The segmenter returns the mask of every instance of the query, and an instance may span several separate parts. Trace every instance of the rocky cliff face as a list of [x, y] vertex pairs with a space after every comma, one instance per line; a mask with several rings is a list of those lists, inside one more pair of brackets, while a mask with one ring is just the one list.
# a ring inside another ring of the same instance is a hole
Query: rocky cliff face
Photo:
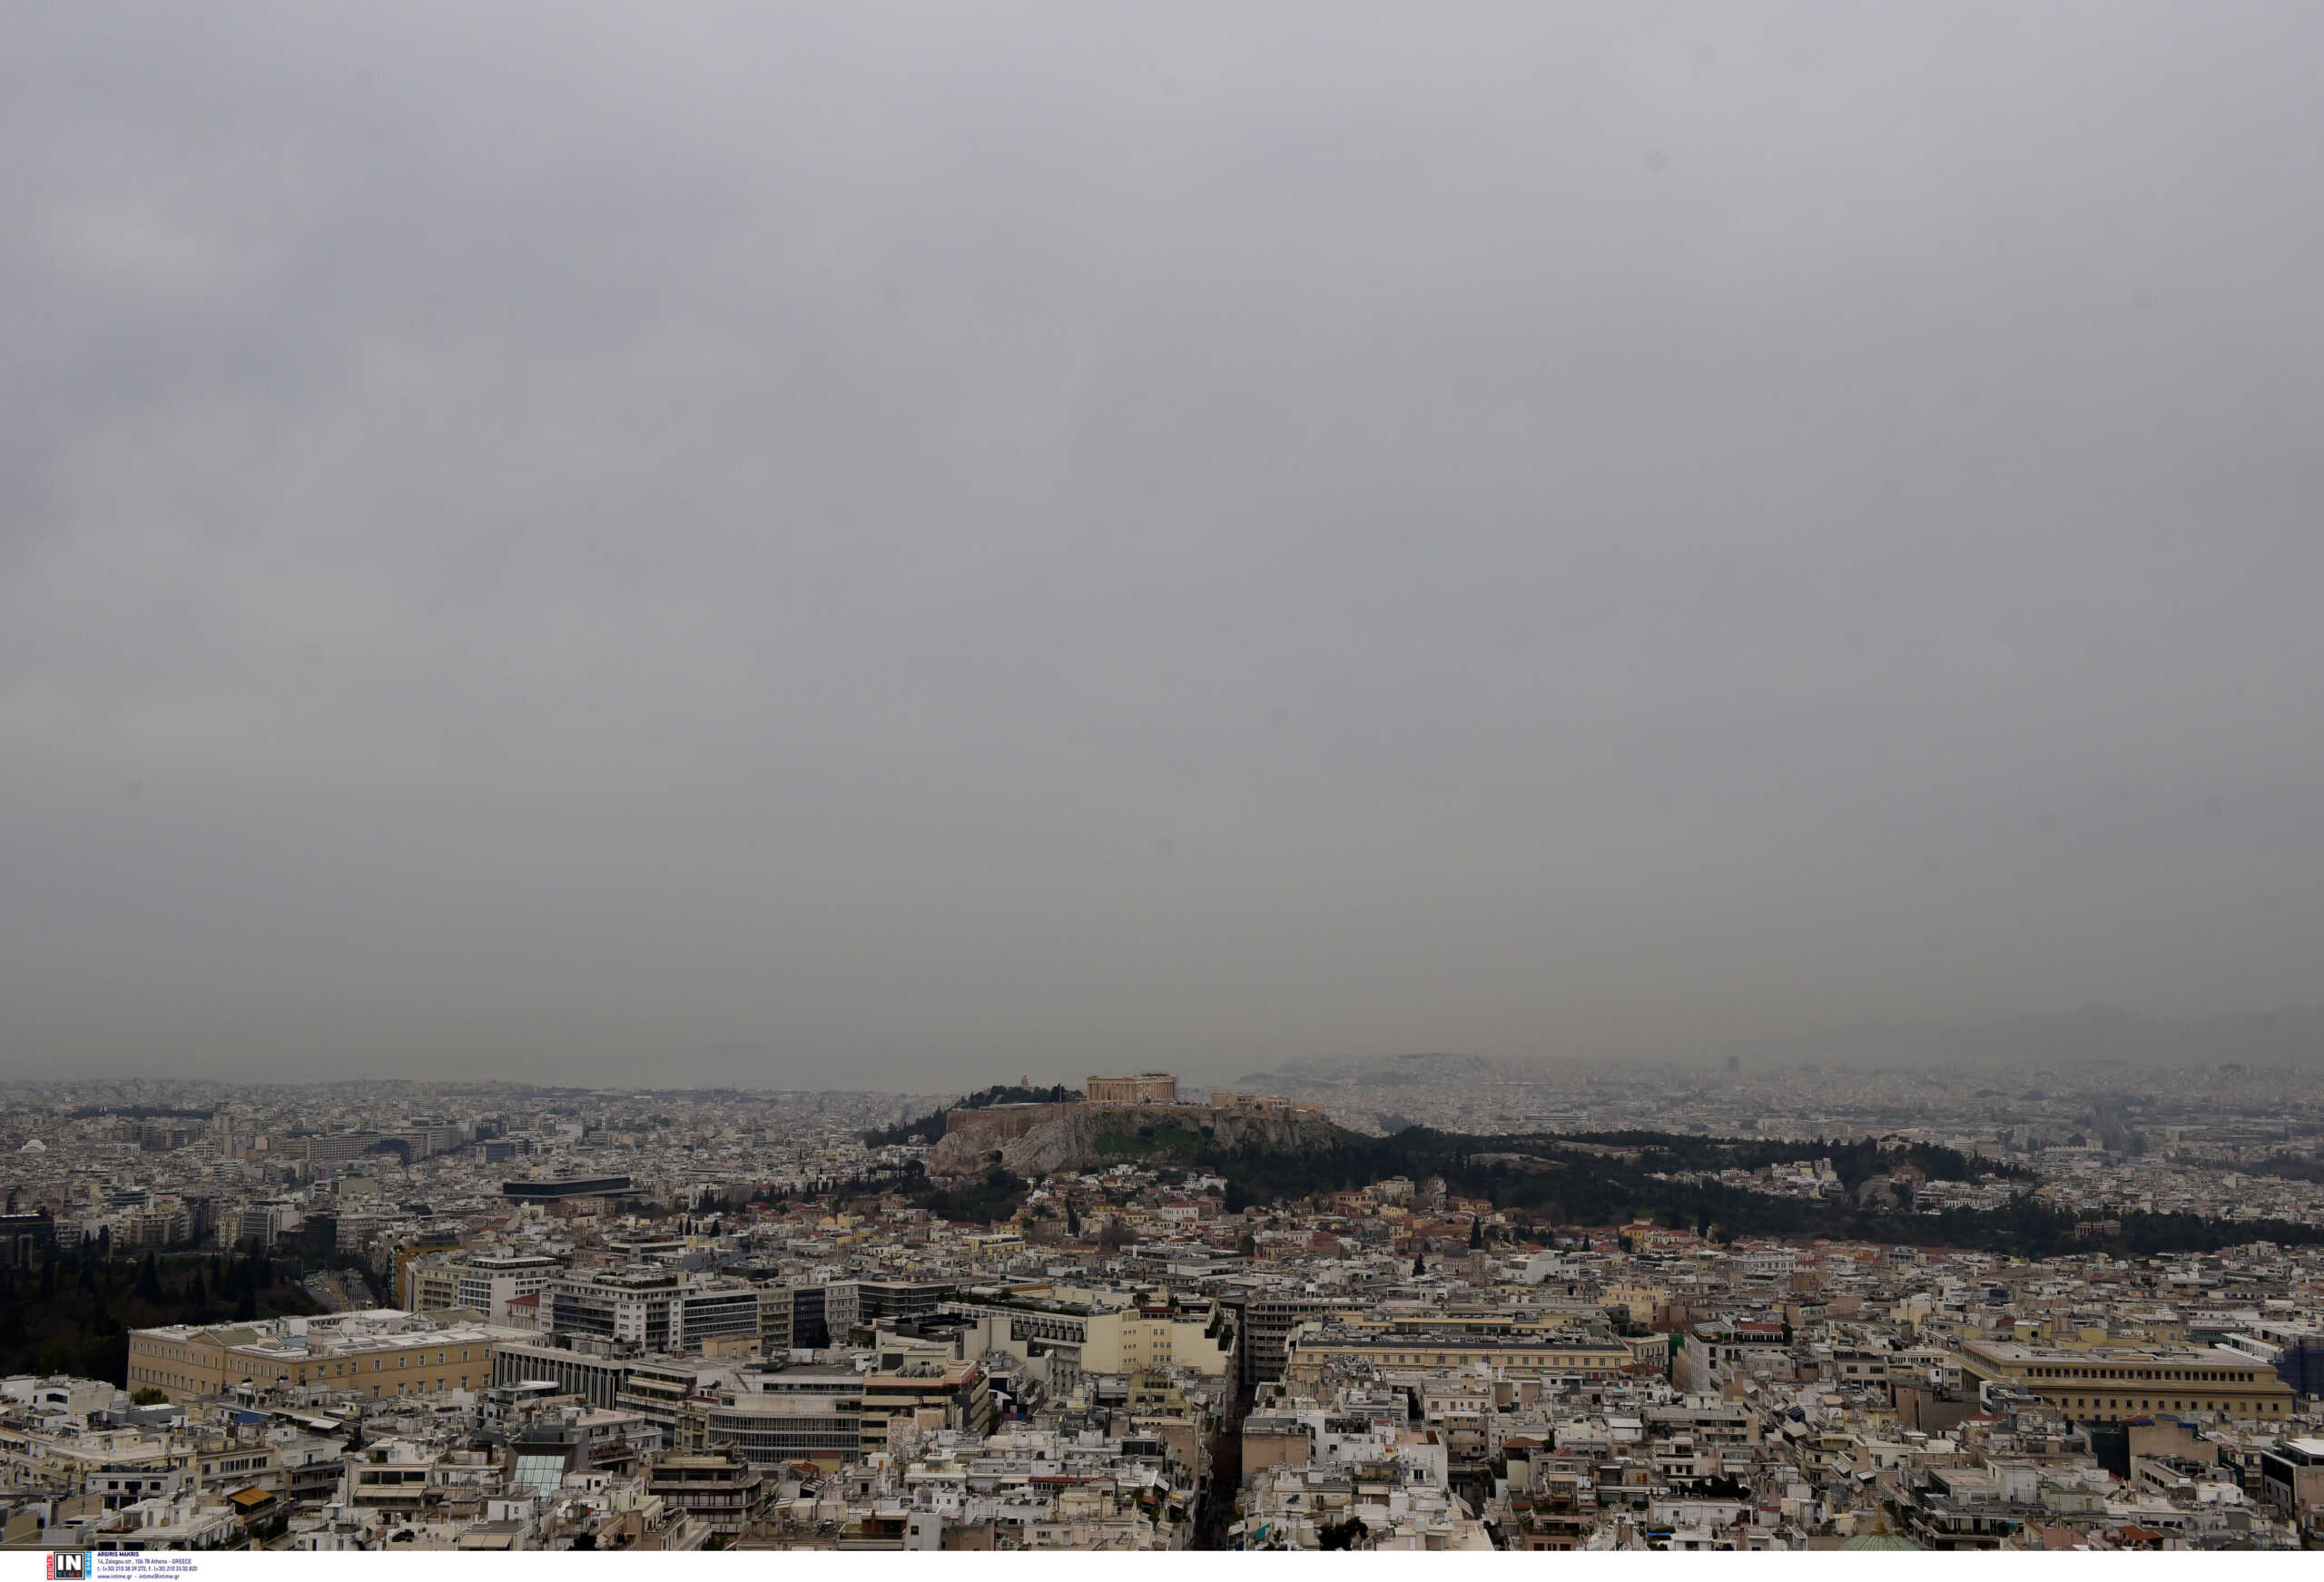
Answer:
[[[1337, 1132], [1327, 1121], [1289, 1119], [1187, 1105], [1113, 1106], [1083, 1105], [1017, 1133], [968, 1120], [948, 1133], [932, 1151], [925, 1167], [931, 1177], [955, 1177], [977, 1174], [995, 1164], [1020, 1179], [1148, 1157], [1185, 1159], [1194, 1142], [1231, 1149], [1254, 1142], [1270, 1148], [1300, 1151], [1330, 1147]], [[1143, 1127], [1157, 1135], [1150, 1150], [1098, 1152], [1098, 1138], [1108, 1134], [1133, 1141]]]

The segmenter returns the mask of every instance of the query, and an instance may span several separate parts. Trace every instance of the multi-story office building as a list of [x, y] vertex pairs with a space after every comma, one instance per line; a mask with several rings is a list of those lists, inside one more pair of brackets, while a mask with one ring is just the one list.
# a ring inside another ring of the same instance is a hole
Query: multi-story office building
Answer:
[[[432, 1253], [456, 1253], [463, 1239], [458, 1227], [440, 1224], [405, 1232], [398, 1242], [390, 1259], [389, 1289], [391, 1296], [401, 1295], [407, 1307], [418, 1312], [429, 1310], [412, 1299], [411, 1268]], [[438, 1257], [433, 1261], [440, 1265], [447, 1261]]]
[[2306, 1437], [2282, 1440], [2258, 1456], [2258, 1492], [2265, 1502], [2296, 1521], [2311, 1524], [2324, 1513], [2324, 1438]]
[[44, 1210], [33, 1213], [11, 1213], [0, 1216], [0, 1263], [11, 1267], [24, 1267], [37, 1263], [46, 1252], [56, 1244], [56, 1226], [51, 1214]]
[[406, 1269], [401, 1301], [407, 1309], [416, 1312], [440, 1312], [458, 1305], [459, 1271], [456, 1253], [437, 1253], [413, 1261]]
[[297, 1205], [287, 1198], [254, 1201], [241, 1210], [236, 1220], [233, 1240], [236, 1245], [270, 1248], [288, 1231], [297, 1226], [300, 1216]]
[[824, 1322], [832, 1345], [848, 1344], [859, 1322], [860, 1296], [857, 1282], [852, 1280], [830, 1282], [822, 1286], [824, 1307]]
[[557, 1176], [524, 1178], [503, 1181], [501, 1191], [504, 1197], [513, 1203], [554, 1203], [587, 1198], [617, 1199], [639, 1195], [629, 1176], [621, 1174], [592, 1176]]
[[731, 1367], [684, 1359], [639, 1359], [632, 1361], [614, 1404], [618, 1410], [635, 1413], [658, 1427], [665, 1447], [672, 1442], [677, 1413], [685, 1402], [714, 1388], [731, 1376]]
[[461, 1123], [448, 1117], [414, 1117], [405, 1125], [384, 1134], [387, 1139], [403, 1144], [409, 1158], [415, 1161], [458, 1149], [468, 1141], [470, 1128]]
[[380, 1133], [366, 1131], [291, 1139], [285, 1145], [284, 1152], [301, 1157], [310, 1164], [335, 1164], [354, 1161], [378, 1151], [383, 1136]]
[[742, 1534], [759, 1517], [768, 1498], [760, 1469], [724, 1447], [717, 1449], [665, 1453], [655, 1458], [648, 1474], [646, 1491], [667, 1505], [706, 1525], [722, 1540]]
[[954, 1287], [940, 1282], [873, 1278], [832, 1281], [823, 1286], [823, 1323], [832, 1344], [842, 1343], [858, 1329], [875, 1330], [881, 1325], [926, 1317], [935, 1313]]
[[794, 1306], [793, 1288], [786, 1283], [773, 1282], [755, 1282], [759, 1298], [761, 1351], [763, 1355], [779, 1358], [791, 1349]]
[[549, 1280], [543, 1288], [544, 1327], [555, 1334], [590, 1337], [603, 1342], [649, 1351], [697, 1351], [710, 1339], [760, 1336], [762, 1330], [759, 1291], [747, 1283], [646, 1267], [563, 1276]]
[[1320, 1322], [1346, 1306], [1345, 1302], [1264, 1290], [1246, 1289], [1224, 1295], [1219, 1300], [1236, 1331], [1240, 1381], [1245, 1388], [1281, 1380], [1286, 1361], [1290, 1337], [1304, 1324]]
[[773, 1279], [759, 1284], [762, 1349], [769, 1357], [779, 1357], [791, 1350], [819, 1350], [832, 1345], [833, 1339], [830, 1320], [832, 1308], [830, 1286], [818, 1283], [794, 1283]]
[[947, 1300], [943, 1308], [975, 1325], [966, 1342], [977, 1353], [998, 1349], [1023, 1358], [1053, 1358], [1068, 1379], [1078, 1373], [1117, 1373], [1174, 1366], [1218, 1378], [1234, 1369], [1236, 1338], [1234, 1322], [1212, 1299], [1187, 1293], [1163, 1298], [1148, 1293], [1045, 1286], [1009, 1289], [975, 1287]]
[[[756, 1466], [806, 1459], [831, 1466], [859, 1458], [864, 1444], [866, 1376], [851, 1366], [748, 1365], [699, 1381], [690, 1393], [673, 1404], [675, 1443], [681, 1449], [699, 1449], [724, 1441]], [[877, 1433], [884, 1444], [886, 1429], [883, 1416]]]
[[871, 1326], [926, 1317], [936, 1312], [955, 1288], [942, 1282], [891, 1279], [862, 1278], [852, 1282], [856, 1294], [856, 1323]]
[[613, 1410], [622, 1397], [637, 1360], [536, 1341], [528, 1338], [501, 1342], [494, 1348], [492, 1385], [503, 1389], [542, 1384], [553, 1385], [559, 1393], [578, 1396], [595, 1409]]
[[955, 1430], [979, 1435], [991, 1431], [993, 1409], [987, 1375], [978, 1361], [951, 1358], [947, 1349], [901, 1343], [882, 1347], [862, 1387], [862, 1438], [865, 1454], [887, 1449], [894, 1423]]
[[562, 1268], [561, 1259], [540, 1253], [497, 1253], [472, 1254], [456, 1265], [456, 1305], [483, 1313], [491, 1322], [507, 1322], [509, 1302], [517, 1297], [539, 1292]]
[[560, 1259], [542, 1253], [501, 1252], [465, 1253], [448, 1251], [424, 1255], [409, 1264], [406, 1273], [405, 1305], [413, 1311], [427, 1312], [456, 1307], [470, 1309], [495, 1323], [510, 1323], [510, 1304], [515, 1299], [539, 1292], [564, 1267]]
[[2249, 1354], [2266, 1363], [2300, 1397], [2324, 1397], [2324, 1329], [2303, 1323], [2290, 1324], [2264, 1320], [2251, 1326], [2251, 1332], [2227, 1335], [2218, 1342], [2226, 1348]]
[[114, 1244], [129, 1248], [160, 1249], [179, 1244], [191, 1239], [191, 1216], [183, 1204], [163, 1200], [123, 1215], [115, 1230]]

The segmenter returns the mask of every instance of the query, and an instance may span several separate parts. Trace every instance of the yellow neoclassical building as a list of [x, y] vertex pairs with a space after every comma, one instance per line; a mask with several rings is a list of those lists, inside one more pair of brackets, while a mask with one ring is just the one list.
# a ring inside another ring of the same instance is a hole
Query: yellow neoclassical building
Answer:
[[525, 1331], [472, 1322], [464, 1312], [432, 1316], [384, 1309], [338, 1314], [202, 1326], [182, 1325], [131, 1331], [128, 1389], [157, 1389], [177, 1402], [222, 1394], [245, 1382], [260, 1390], [312, 1385], [348, 1390], [369, 1400], [488, 1388], [496, 1346], [533, 1338]]
[[1284, 1377], [1292, 1382], [1319, 1388], [1335, 1366], [1361, 1362], [1382, 1373], [1401, 1369], [1455, 1369], [1476, 1365], [1489, 1366], [1501, 1377], [1570, 1376], [1586, 1379], [1610, 1379], [1639, 1360], [1630, 1346], [1620, 1340], [1561, 1337], [1546, 1333], [1474, 1333], [1456, 1327], [1408, 1329], [1391, 1331], [1348, 1324], [1318, 1324], [1289, 1337]]
[[2026, 1388], [2070, 1417], [2112, 1421], [2169, 1412], [2216, 1412], [2232, 1418], [2282, 1423], [2296, 1410], [2297, 1395], [2269, 1366], [2254, 1358], [2226, 1348], [2094, 1346], [2085, 1348], [2038, 1347], [2013, 1341], [1967, 1341], [1960, 1346], [1964, 1374], [1971, 1381], [2004, 1381]]

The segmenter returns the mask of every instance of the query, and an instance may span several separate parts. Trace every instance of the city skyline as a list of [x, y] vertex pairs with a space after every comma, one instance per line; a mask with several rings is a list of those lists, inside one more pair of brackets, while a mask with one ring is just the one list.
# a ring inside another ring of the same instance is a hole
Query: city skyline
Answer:
[[0, 1480], [10, 1541], [54, 1550], [531, 1551], [2297, 1551], [2324, 1536], [2324, 1076], [2211, 1061], [2158, 1073], [2143, 1093], [2111, 1067], [1996, 1064], [1970, 1079], [1917, 1069], [1681, 1073], [1629, 1064], [1566, 1074], [1442, 1056], [1286, 1070], [1281, 1086], [1197, 1091], [1172, 1071], [1092, 1070], [1070, 1086], [1000, 1081], [938, 1104], [863, 1093], [590, 1090], [492, 1079], [249, 1085], [77, 1077], [0, 1085]]

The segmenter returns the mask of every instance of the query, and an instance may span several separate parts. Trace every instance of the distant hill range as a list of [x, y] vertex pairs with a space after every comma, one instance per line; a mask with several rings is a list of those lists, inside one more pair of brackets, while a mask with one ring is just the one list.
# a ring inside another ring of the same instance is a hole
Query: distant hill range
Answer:
[[[1679, 1065], [1705, 1065], [1737, 1056], [1751, 1062], [1784, 1065], [1805, 1060], [1866, 1065], [1935, 1064], [2081, 1065], [2112, 1063], [2145, 1066], [2240, 1064], [2252, 1067], [2324, 1066], [2324, 1005], [2190, 1018], [2156, 1018], [2103, 1007], [2045, 1015], [1956, 1019], [1918, 1025], [1866, 1024], [1795, 1038], [1731, 1041], [1693, 1051], [1670, 1051], [1664, 1058]], [[1344, 1088], [1413, 1087], [1498, 1078], [1527, 1079], [1552, 1062], [1441, 1053], [1295, 1060], [1237, 1078], [1236, 1086], [1293, 1093]], [[1585, 1054], [1572, 1063], [1585, 1066], [1637, 1063], [1594, 1058]]]
[[1915, 1026], [1869, 1026], [1848, 1028], [1818, 1038], [1764, 1042], [1751, 1048], [1733, 1045], [1717, 1053], [1738, 1053], [1777, 1059], [1792, 1057], [1928, 1062], [2066, 1064], [2116, 1062], [2143, 1066], [2240, 1063], [2252, 1067], [2324, 1065], [2324, 1005], [2192, 1018], [2153, 1018], [2103, 1006], [2055, 1014], [1992, 1018], [1967, 1018]]
[[1521, 1075], [1531, 1069], [1527, 1064], [1472, 1055], [1426, 1053], [1382, 1057], [1315, 1058], [1287, 1061], [1267, 1071], [1249, 1074], [1236, 1079], [1233, 1086], [1264, 1091], [1303, 1092], [1338, 1086], [1420, 1086], [1508, 1075]]

